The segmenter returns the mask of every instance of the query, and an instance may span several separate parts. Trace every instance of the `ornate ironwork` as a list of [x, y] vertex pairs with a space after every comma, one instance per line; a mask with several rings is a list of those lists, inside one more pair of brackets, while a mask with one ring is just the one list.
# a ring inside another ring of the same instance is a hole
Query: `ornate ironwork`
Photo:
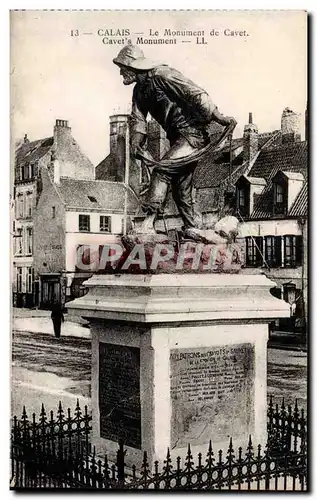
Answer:
[[119, 443], [115, 463], [111, 463], [108, 457], [98, 457], [95, 449], [91, 450], [89, 439], [91, 431], [91, 417], [86, 406], [82, 413], [78, 402], [72, 417], [70, 409], [65, 413], [60, 403], [55, 419], [52, 410], [48, 417], [43, 405], [37, 422], [34, 413], [29, 421], [25, 407], [20, 420], [15, 416], [12, 423], [11, 458], [11, 489], [45, 488], [50, 489], [62, 488], [101, 489], [127, 489], [228, 490], [307, 490], [307, 421], [303, 410], [299, 409], [296, 400], [294, 408], [290, 406], [286, 407], [283, 400], [281, 407], [274, 405], [271, 398], [268, 407], [268, 438], [266, 446], [254, 446], [250, 435], [245, 451], [241, 446], [236, 451], [231, 438], [226, 454], [221, 450], [214, 454], [211, 440], [205, 458], [199, 453], [196, 461], [189, 444], [186, 456], [183, 461], [180, 457], [172, 458], [169, 448], [163, 464], [156, 461], [150, 467], [148, 455], [144, 452], [141, 467], [126, 468], [125, 459], [126, 451], [122, 442]]

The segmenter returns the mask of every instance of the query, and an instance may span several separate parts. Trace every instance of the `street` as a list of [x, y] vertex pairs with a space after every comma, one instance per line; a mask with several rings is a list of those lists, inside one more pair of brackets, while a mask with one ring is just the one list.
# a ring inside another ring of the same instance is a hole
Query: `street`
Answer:
[[[13, 330], [12, 355], [13, 360], [12, 369], [12, 415], [20, 416], [25, 405], [29, 418], [34, 411], [38, 416], [43, 402], [46, 411], [57, 410], [59, 401], [61, 401], [65, 411], [68, 407], [75, 409], [77, 397], [82, 407], [86, 404], [90, 406], [90, 368], [91, 347], [88, 329], [82, 329], [87, 331], [86, 338], [67, 336], [56, 339], [52, 333], [39, 333]], [[299, 406], [306, 409], [307, 401], [307, 354], [300, 351], [268, 348], [268, 396], [274, 395], [274, 402], [280, 403], [284, 396], [286, 404], [294, 404], [297, 397]], [[64, 328], [67, 329], [67, 321]]]

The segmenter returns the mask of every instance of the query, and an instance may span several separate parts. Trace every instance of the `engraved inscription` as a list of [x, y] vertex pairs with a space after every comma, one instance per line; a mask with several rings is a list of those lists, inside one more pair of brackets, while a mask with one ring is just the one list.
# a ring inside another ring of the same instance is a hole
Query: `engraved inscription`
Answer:
[[215, 347], [176, 349], [171, 350], [170, 355], [172, 412], [171, 435], [172, 447], [179, 447], [186, 446], [189, 442], [194, 445], [202, 444], [221, 436], [225, 439], [234, 436], [246, 437], [252, 432], [254, 423], [253, 407], [254, 391], [254, 346], [250, 344], [240, 344], [223, 347]]
[[100, 419], [100, 436], [107, 439], [118, 442], [121, 438], [125, 445], [141, 449], [141, 418], [140, 395], [140, 351], [138, 348], [106, 343], [99, 343], [99, 397]]

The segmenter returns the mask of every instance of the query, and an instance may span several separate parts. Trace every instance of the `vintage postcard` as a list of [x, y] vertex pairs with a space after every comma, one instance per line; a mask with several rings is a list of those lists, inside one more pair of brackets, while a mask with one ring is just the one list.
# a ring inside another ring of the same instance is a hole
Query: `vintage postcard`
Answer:
[[10, 12], [11, 182], [12, 371], [10, 489], [134, 489], [307, 491], [307, 459], [308, 171], [307, 12], [298, 10], [254, 11], [74, 11], [16, 10]]

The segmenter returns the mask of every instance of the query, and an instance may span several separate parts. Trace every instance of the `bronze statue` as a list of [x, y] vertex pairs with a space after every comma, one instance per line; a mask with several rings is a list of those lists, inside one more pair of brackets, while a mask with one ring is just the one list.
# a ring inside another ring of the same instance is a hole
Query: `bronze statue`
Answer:
[[[143, 53], [137, 46], [127, 45], [119, 53], [113, 61], [119, 68], [125, 85], [135, 84], [133, 91], [131, 123], [131, 149], [134, 156], [141, 159], [149, 165], [154, 166], [147, 195], [142, 207], [145, 218], [140, 233], [145, 234], [151, 234], [155, 233], [153, 224], [157, 214], [162, 208], [170, 185], [172, 191], [172, 195], [183, 221], [183, 233], [185, 238], [204, 241], [204, 232], [195, 225], [194, 208], [192, 197], [192, 189], [193, 175], [199, 159], [210, 150], [209, 138], [207, 130], [208, 125], [213, 121], [225, 127], [222, 140], [232, 132], [236, 124], [236, 119], [223, 116], [206, 92], [178, 71], [164, 64], [157, 63], [145, 58]], [[158, 122], [165, 131], [171, 146], [160, 162], [155, 162], [148, 152], [142, 150], [146, 137], [146, 120], [148, 113]]]

